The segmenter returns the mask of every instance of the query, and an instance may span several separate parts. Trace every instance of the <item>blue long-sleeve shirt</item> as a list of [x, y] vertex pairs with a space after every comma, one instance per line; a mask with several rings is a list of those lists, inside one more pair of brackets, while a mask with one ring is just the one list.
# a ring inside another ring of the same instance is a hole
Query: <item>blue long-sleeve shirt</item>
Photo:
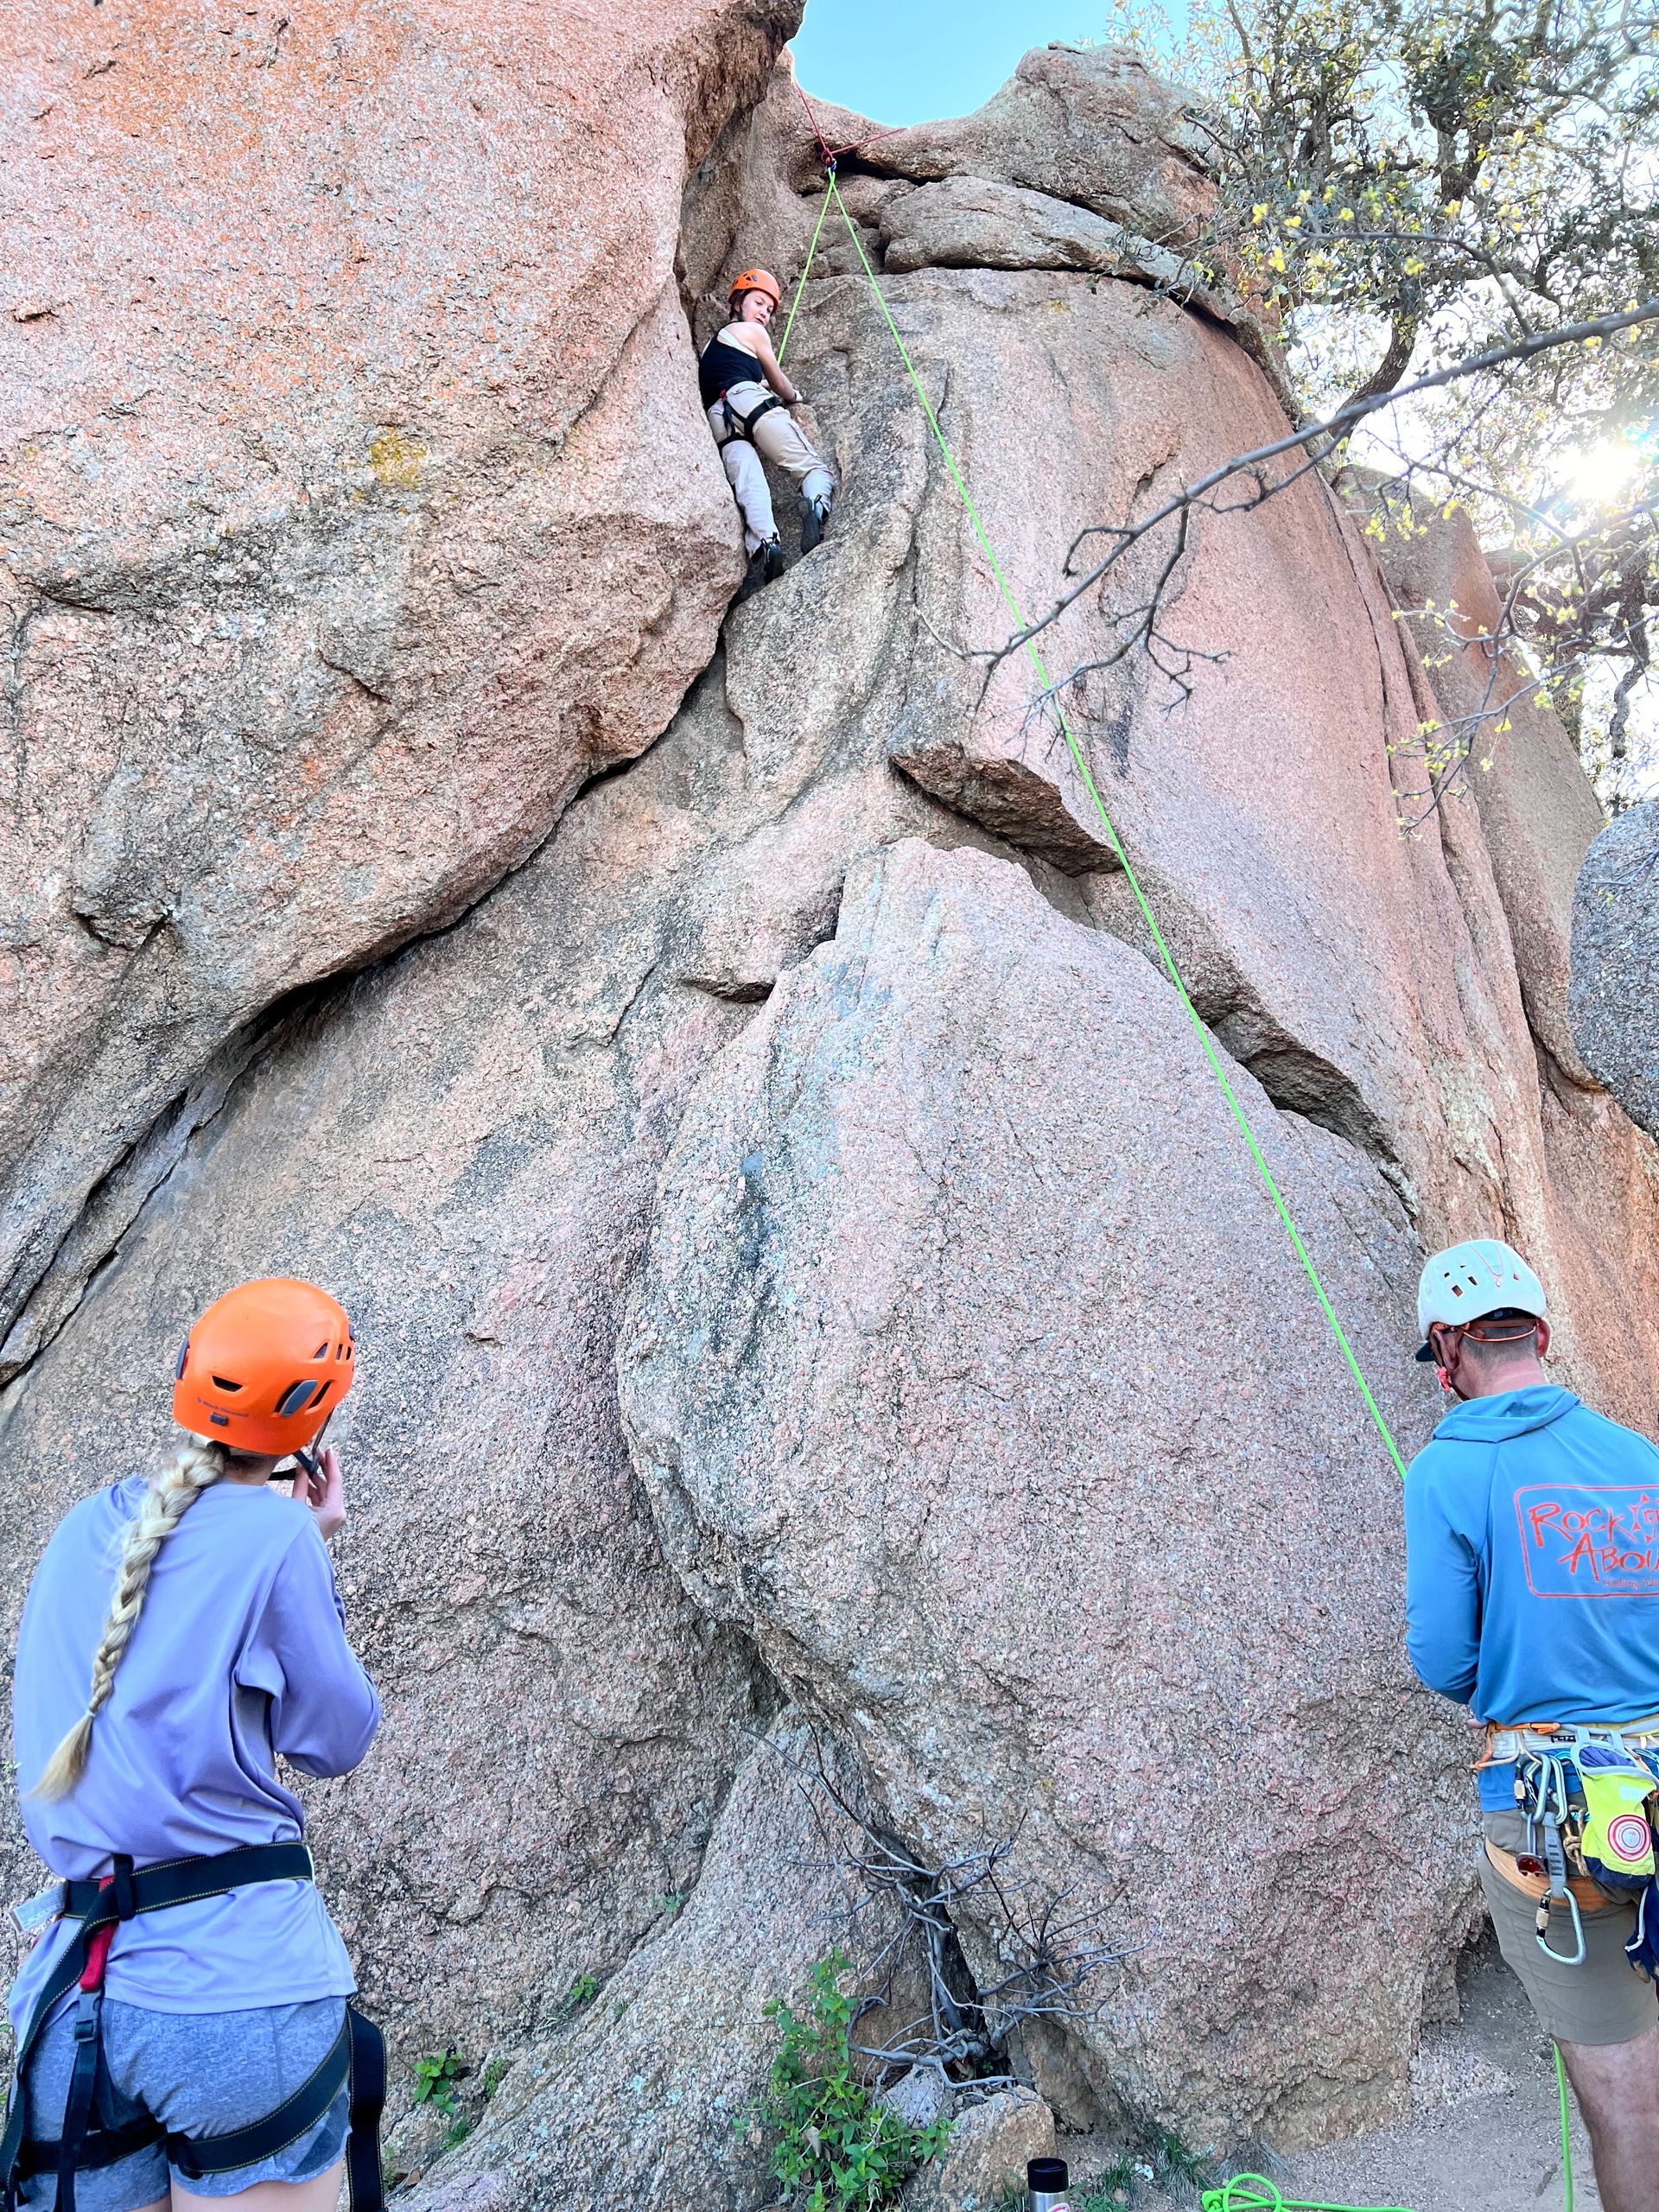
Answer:
[[[1510, 1725], [1524, 1719], [1627, 1722], [1659, 1714], [1659, 1451], [1643, 1437], [1594, 1413], [1565, 1389], [1541, 1385], [1470, 1402], [1448, 1414], [1408, 1471], [1405, 1496], [1408, 1654], [1427, 1686], [1471, 1707], [1476, 1719]], [[1506, 1764], [1480, 1773], [1480, 1802], [1487, 1810], [1514, 1809], [1512, 1769]]]
[[[276, 1755], [311, 1776], [344, 1774], [365, 1757], [379, 1721], [377, 1694], [349, 1646], [327, 1549], [309, 1510], [279, 1492], [220, 1481], [198, 1497], [156, 1556], [142, 1612], [93, 1728], [86, 1772], [66, 1799], [48, 1803], [28, 1795], [60, 1739], [86, 1707], [92, 1656], [105, 1622], [122, 1538], [142, 1503], [145, 1479], [135, 1476], [81, 1502], [54, 1533], [32, 1581], [21, 1625], [14, 1689], [14, 1735], [24, 1825], [31, 1845], [54, 1876], [79, 1879], [107, 1872], [118, 1851], [143, 1864], [302, 1837], [302, 1807], [276, 1776]], [[281, 1881], [142, 1916], [118, 1928], [111, 1947], [105, 1987], [114, 1999], [168, 2012], [229, 2011], [351, 1994], [355, 1986], [347, 1954], [313, 1885]], [[9, 2008], [21, 2024], [73, 1929], [60, 1923], [40, 1939], [12, 1987]]]

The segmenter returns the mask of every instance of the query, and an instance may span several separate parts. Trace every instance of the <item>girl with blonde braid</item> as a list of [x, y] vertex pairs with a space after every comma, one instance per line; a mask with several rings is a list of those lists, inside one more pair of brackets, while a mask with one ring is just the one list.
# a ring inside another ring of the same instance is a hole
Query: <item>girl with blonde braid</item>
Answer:
[[[346, 1774], [365, 1756], [379, 1719], [377, 1695], [349, 1646], [326, 1545], [346, 1519], [339, 1458], [306, 1453], [353, 1381], [355, 1351], [344, 1309], [315, 1285], [274, 1280], [241, 1286], [202, 1314], [177, 1361], [173, 1411], [188, 1440], [162, 1472], [130, 1477], [76, 1505], [53, 1535], [32, 1583], [20, 1629], [13, 1731], [29, 1840], [57, 1879], [57, 1905], [10, 1995], [22, 2063], [6, 2150], [22, 2205], [67, 2212], [146, 2212], [233, 2195], [248, 2212], [331, 2212], [339, 2194], [347, 2124], [346, 2000], [356, 1987], [349, 1959], [307, 1870], [302, 1804], [277, 1774], [277, 1758], [313, 1777]], [[99, 1945], [84, 1923], [96, 1906], [109, 1920], [124, 1904], [90, 1992], [81, 1965]], [[281, 2119], [311, 2119], [285, 2143]], [[97, 2057], [77, 2072], [77, 2050], [90, 2041]]]

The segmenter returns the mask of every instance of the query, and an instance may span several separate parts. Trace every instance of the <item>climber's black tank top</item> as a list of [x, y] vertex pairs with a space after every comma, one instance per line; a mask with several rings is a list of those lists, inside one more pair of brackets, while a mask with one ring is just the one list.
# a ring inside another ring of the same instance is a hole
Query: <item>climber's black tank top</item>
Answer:
[[745, 382], [765, 382], [765, 372], [757, 359], [748, 352], [727, 343], [717, 334], [704, 349], [699, 361], [699, 382], [701, 397], [705, 408], [715, 405], [730, 386]]

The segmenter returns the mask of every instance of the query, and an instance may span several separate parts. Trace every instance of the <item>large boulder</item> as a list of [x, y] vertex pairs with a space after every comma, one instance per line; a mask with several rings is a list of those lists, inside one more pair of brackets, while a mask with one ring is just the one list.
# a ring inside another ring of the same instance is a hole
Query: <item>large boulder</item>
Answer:
[[[899, 1829], [943, 1865], [991, 1838], [1019, 1836], [1021, 1873], [1079, 1919], [1096, 1910], [1125, 1959], [1071, 2031], [1099, 2088], [1206, 2143], [1236, 2140], [1270, 2118], [1281, 2141], [1383, 2117], [1397, 2094], [1391, 2063], [1421, 2018], [1428, 1961], [1459, 1915], [1465, 1783], [1460, 1734], [1410, 1679], [1401, 1649], [1399, 1478], [1326, 1331], [1179, 1000], [1135, 951], [1057, 914], [1006, 861], [905, 842], [849, 880], [836, 938], [795, 969], [697, 1090], [663, 1175], [651, 1250], [619, 1359], [628, 1433], [671, 1559], [705, 1614], [741, 1628], [865, 1762]], [[1394, 1427], [1414, 1445], [1428, 1417], [1404, 1363], [1420, 1253], [1394, 1192], [1356, 1147], [1272, 1103], [1237, 1066], [1232, 1080]], [[957, 1910], [982, 1984], [1014, 1968], [969, 1893]]]
[[[148, 1141], [223, 1046], [282, 998], [454, 917], [545, 836], [575, 789], [657, 736], [709, 652], [742, 558], [728, 495], [702, 421], [672, 274], [683, 181], [735, 111], [758, 99], [799, 0], [676, 0], [594, 15], [581, 6], [245, 8], [221, 23], [184, 4], [45, 4], [5, 16], [7, 197], [0, 215], [0, 626], [9, 803], [0, 840], [0, 1373], [49, 1335], [100, 1255], [68, 1234], [94, 1192], [116, 1236], [178, 1151]], [[60, 1275], [32, 1319], [27, 1305], [57, 1255]]]
[[1637, 1123], [1659, 1140], [1659, 801], [1631, 806], [1599, 835], [1589, 848], [1578, 878], [1573, 912], [1570, 1009], [1573, 1033], [1583, 1060]]
[[[808, 260], [817, 275], [861, 275], [865, 263], [896, 273], [924, 266], [1078, 269], [1115, 274], [1166, 291], [1230, 328], [1290, 405], [1270, 317], [1261, 301], [1242, 297], [1224, 271], [1202, 277], [1186, 248], [1213, 210], [1217, 193], [1204, 140], [1179, 90], [1152, 75], [1137, 56], [1120, 50], [1053, 47], [1026, 55], [1013, 79], [969, 117], [893, 131], [803, 94], [787, 52], [779, 60], [765, 103], [732, 124], [689, 188], [681, 269], [702, 338], [724, 310], [725, 284], [739, 268], [761, 259], [792, 281]], [[840, 194], [856, 237], [824, 199], [823, 148], [857, 148], [856, 164], [838, 180]]]
[[1081, 48], [1054, 43], [1025, 54], [1011, 80], [971, 116], [884, 134], [868, 150], [879, 168], [918, 182], [966, 175], [1029, 188], [1145, 231], [1159, 241], [1191, 238], [1214, 204], [1213, 139], [1193, 118], [1185, 94], [1154, 76], [1136, 53], [1120, 48]]

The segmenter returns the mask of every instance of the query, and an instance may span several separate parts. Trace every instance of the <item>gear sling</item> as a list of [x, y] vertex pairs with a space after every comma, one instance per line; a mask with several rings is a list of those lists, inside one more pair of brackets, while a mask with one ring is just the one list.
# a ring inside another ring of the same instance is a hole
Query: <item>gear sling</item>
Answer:
[[[302, 1842], [257, 1846], [135, 1869], [131, 1858], [118, 1854], [112, 1876], [61, 1884], [61, 1917], [80, 1923], [19, 2037], [10, 2101], [0, 2150], [4, 2212], [16, 2212], [19, 2185], [28, 2177], [54, 2170], [58, 2179], [57, 2212], [75, 2212], [76, 2171], [106, 2166], [156, 2142], [164, 2143], [170, 2163], [189, 2179], [226, 2173], [270, 2158], [317, 2124], [346, 2084], [350, 2086], [350, 2127], [346, 2158], [352, 2212], [380, 2212], [383, 2196], [378, 2134], [385, 2086], [384, 2044], [378, 2030], [348, 2005], [340, 2037], [305, 2082], [263, 2119], [228, 2133], [194, 2138], [173, 2133], [149, 2118], [115, 2129], [99, 2125], [96, 2107], [101, 2062], [100, 2018], [105, 1967], [115, 1929], [137, 1915], [270, 1881], [315, 1879], [309, 1851]], [[55, 2004], [79, 1986], [71, 2082], [60, 2132], [52, 2138], [30, 2133], [25, 2069], [34, 2045]]]

